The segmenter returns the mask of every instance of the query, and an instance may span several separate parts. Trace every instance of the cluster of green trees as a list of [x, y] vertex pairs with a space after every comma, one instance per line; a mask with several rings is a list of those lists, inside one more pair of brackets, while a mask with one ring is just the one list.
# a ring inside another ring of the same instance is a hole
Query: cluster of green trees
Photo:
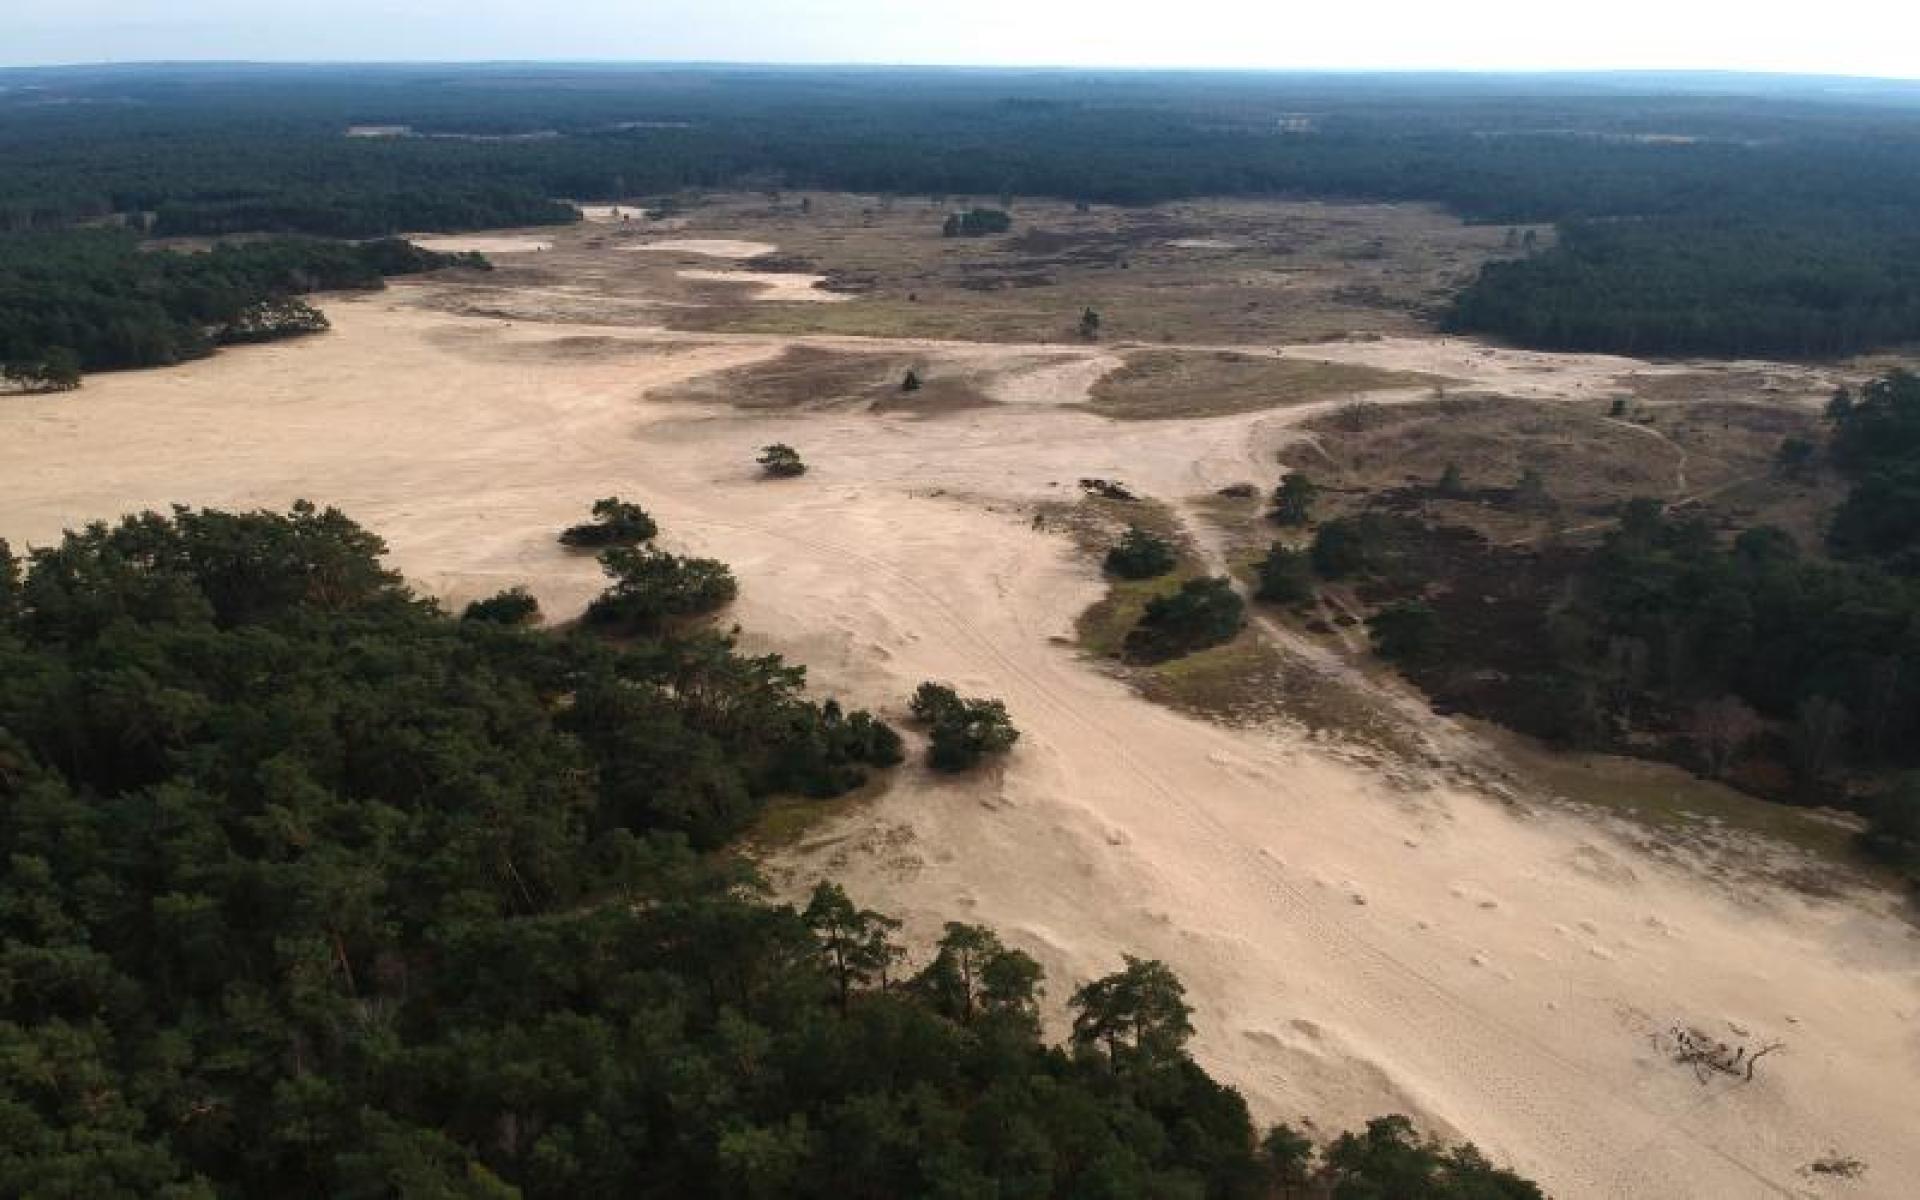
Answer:
[[929, 730], [928, 764], [938, 771], [957, 772], [971, 768], [989, 756], [1008, 753], [1020, 737], [1002, 700], [962, 697], [949, 685], [928, 681], [918, 686], [910, 704], [911, 714]]
[[[338, 237], [569, 221], [578, 214], [550, 198], [612, 199], [727, 186], [822, 188], [949, 197], [1025, 194], [1135, 204], [1199, 195], [1321, 195], [1439, 202], [1479, 222], [1560, 224], [1560, 236], [1539, 249], [1532, 229], [1512, 240], [1516, 261], [1488, 269], [1452, 312], [1455, 324], [1545, 346], [1666, 352], [1816, 354], [1915, 337], [1914, 232], [1920, 201], [1919, 107], [1899, 89], [1854, 88], [1846, 98], [1770, 80], [1763, 88], [1717, 79], [1709, 96], [1682, 78], [1620, 86], [1595, 78], [1531, 79], [1524, 93], [1498, 79], [1060, 73], [670, 70], [559, 67], [188, 69], [39, 72], [0, 95], [0, 229], [38, 228], [135, 213], [161, 233], [298, 232]], [[345, 137], [351, 125], [408, 126], [408, 137]]]
[[1869, 821], [1860, 838], [1861, 847], [1872, 857], [1907, 872], [1909, 880], [1920, 888], [1920, 775], [1909, 774], [1874, 800], [1868, 813]]
[[[1662, 733], [1669, 752], [1717, 777], [1748, 759], [1786, 769], [1784, 783], [1750, 775], [1764, 791], [1826, 802], [1848, 802], [1848, 772], [1920, 768], [1920, 378], [1897, 371], [1832, 400], [1830, 443], [1791, 455], [1799, 471], [1813, 470], [1823, 458], [1853, 485], [1828, 526], [1825, 557], [1778, 528], [1760, 525], [1726, 537], [1701, 516], [1669, 511], [1656, 499], [1632, 499], [1598, 546], [1560, 545], [1545, 551], [1494, 549], [1470, 533], [1370, 509], [1321, 523], [1308, 554], [1321, 578], [1350, 580], [1379, 607], [1369, 624], [1378, 652], [1397, 661], [1431, 692], [1554, 740], [1585, 746], [1636, 745], [1630, 734]], [[1515, 505], [1548, 493], [1532, 472], [1506, 498]]]
[[1374, 650], [1383, 658], [1403, 663], [1425, 659], [1436, 650], [1440, 622], [1435, 610], [1420, 600], [1401, 600], [1387, 605], [1368, 618], [1367, 625]]
[[78, 354], [63, 346], [48, 346], [21, 358], [0, 362], [0, 382], [15, 391], [38, 393], [71, 391], [82, 385], [83, 373]]
[[1311, 523], [1313, 506], [1318, 497], [1319, 488], [1303, 471], [1288, 471], [1272, 493], [1269, 517], [1276, 523], [1288, 526], [1303, 526]]
[[353, 245], [307, 239], [283, 239], [222, 246], [201, 254], [143, 250], [131, 231], [99, 229], [52, 233], [0, 234], [0, 364], [22, 385], [71, 386], [81, 371], [167, 364], [205, 355], [221, 344], [295, 336], [325, 329], [325, 317], [294, 297], [317, 290], [379, 288], [385, 277], [457, 265], [485, 265], [479, 257], [438, 255], [397, 240]]
[[1123, 648], [1128, 657], [1140, 662], [1154, 662], [1174, 658], [1233, 640], [1244, 624], [1244, 603], [1229, 579], [1222, 577], [1202, 577], [1184, 581], [1178, 590], [1150, 599], [1137, 624], [1126, 636]]
[[1322, 523], [1316, 528], [1307, 554], [1313, 569], [1321, 578], [1339, 580], [1366, 573], [1373, 565], [1377, 550], [1383, 540], [1382, 531], [1389, 519], [1371, 511], [1363, 511], [1356, 514], [1333, 518]]
[[1790, 725], [1791, 757], [1802, 790], [1818, 796], [1844, 755], [1865, 762], [1912, 762], [1920, 741], [1920, 595], [1912, 582], [1867, 564], [1834, 564], [1802, 555], [1787, 533], [1767, 527], [1746, 530], [1727, 548], [1702, 521], [1675, 518], [1651, 500], [1631, 502], [1618, 527], [1577, 571], [1573, 599], [1551, 614], [1546, 631], [1567, 677], [1555, 689], [1571, 699], [1552, 707], [1569, 738], [1591, 738], [1596, 720], [1631, 722], [1651, 704], [1671, 709], [1728, 692], [1766, 716]]
[[539, 601], [523, 586], [517, 585], [493, 595], [470, 603], [463, 611], [461, 619], [515, 626], [532, 624], [540, 618]]
[[675, 555], [648, 545], [609, 547], [598, 558], [611, 586], [591, 602], [584, 617], [588, 623], [605, 629], [632, 632], [657, 632], [672, 620], [709, 615], [731, 603], [737, 595], [737, 582], [726, 564], [714, 559]]
[[[734, 601], [739, 587], [728, 565], [717, 560], [672, 554], [648, 544], [658, 533], [657, 522], [639, 505], [608, 496], [595, 502], [591, 509], [593, 520], [566, 528], [558, 539], [568, 547], [601, 548], [597, 559], [611, 584], [589, 604], [583, 620], [603, 632], [656, 635], [672, 625], [711, 614]], [[519, 610], [519, 601], [495, 596], [483, 613], [468, 613], [476, 618], [499, 621]]]
[[[1849, 494], [1834, 516], [1827, 535], [1830, 549], [1848, 559], [1878, 562], [1903, 577], [1920, 577], [1920, 376], [1901, 369], [1866, 384], [1857, 397], [1842, 388], [1829, 405], [1828, 416], [1833, 428], [1831, 454], [1834, 463], [1853, 480]], [[1784, 446], [1790, 458], [1812, 457], [1811, 446], [1803, 457]]]
[[574, 548], [597, 549], [620, 546], [630, 547], [652, 540], [658, 532], [657, 523], [640, 505], [622, 501], [616, 496], [597, 500], [591, 507], [592, 521], [568, 527], [559, 536], [560, 543]]
[[1567, 598], [1549, 612], [1540, 632], [1555, 667], [1542, 685], [1565, 699], [1542, 707], [1560, 735], [1577, 741], [1603, 738], [1609, 726], [1651, 720], [1693, 730], [1701, 760], [1717, 768], [1762, 736], [1758, 724], [1747, 730], [1744, 744], [1716, 752], [1725, 722], [1701, 718], [1701, 705], [1730, 696], [1784, 732], [1779, 748], [1804, 796], [1826, 798], [1844, 765], [1920, 767], [1920, 460], [1920, 378], [1897, 370], [1853, 393], [1842, 390], [1828, 407], [1832, 433], [1826, 456], [1853, 484], [1826, 531], [1835, 562], [1803, 552], [1785, 531], [1765, 526], [1743, 530], [1727, 544], [1699, 518], [1677, 517], [1652, 500], [1631, 501], [1597, 552], [1576, 562]]
[[485, 619], [453, 621], [382, 568], [380, 540], [336, 512], [301, 503], [285, 514], [178, 510], [90, 526], [20, 561], [0, 546], [0, 1095], [0, 1192], [11, 1195], [875, 1196], [1128, 1195], [1255, 1198], [1302, 1177], [1339, 1194], [1534, 1198], [1538, 1189], [1471, 1153], [1423, 1143], [1391, 1119], [1313, 1152], [1284, 1128], [1257, 1147], [1245, 1104], [1186, 1056], [1190, 1009], [1162, 965], [1134, 960], [1072, 996], [1073, 1037], [1062, 1047], [1040, 1040], [1038, 964], [981, 927], [951, 924], [923, 967], [910, 969], [889, 920], [823, 884], [802, 909], [776, 903], [737, 859], [706, 853], [745, 827], [770, 791], [794, 789], [848, 718], [802, 697], [802, 671], [704, 632], [608, 641]]
[[1300, 606], [1313, 601], [1314, 583], [1310, 554], [1306, 551], [1277, 542], [1270, 546], [1268, 552], [1256, 566], [1257, 582], [1254, 597], [1263, 602], [1291, 606]]
[[1136, 525], [1129, 527], [1120, 540], [1109, 549], [1103, 564], [1106, 571], [1122, 578], [1137, 580], [1157, 577], [1172, 572], [1178, 561], [1171, 543]]

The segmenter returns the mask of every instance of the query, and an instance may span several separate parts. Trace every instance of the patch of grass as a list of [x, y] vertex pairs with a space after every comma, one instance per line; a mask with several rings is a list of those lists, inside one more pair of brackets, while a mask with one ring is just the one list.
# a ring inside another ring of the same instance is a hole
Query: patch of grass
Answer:
[[931, 339], [996, 343], [1077, 342], [1072, 325], [1079, 311], [950, 294], [914, 301], [891, 295], [858, 298], [837, 304], [750, 302], [675, 309], [668, 317], [668, 328], [686, 331], [715, 331], [785, 335], [837, 335], [897, 339]]
[[[855, 352], [792, 345], [769, 360], [739, 366], [653, 393], [658, 400], [724, 403], [743, 410], [760, 412], [807, 411], [865, 406], [875, 412], [908, 412], [928, 416], [992, 403], [970, 379], [936, 368], [908, 354]], [[901, 383], [910, 368], [922, 377], [922, 387], [911, 393], [902, 392]]]
[[[1101, 312], [1103, 343], [1194, 342], [1264, 344], [1334, 339], [1358, 332], [1415, 333], [1431, 327], [1429, 316], [1487, 260], [1501, 256], [1504, 228], [1467, 225], [1433, 207], [1222, 200], [1079, 211], [1069, 203], [1021, 197], [1013, 209], [1014, 231], [1005, 237], [942, 238], [939, 228], [950, 205], [813, 192], [809, 211], [751, 196], [715, 196], [680, 236], [739, 237], [776, 243], [782, 259], [803, 260], [836, 281], [855, 298], [836, 304], [760, 303], [696, 289], [671, 276], [671, 262], [656, 266], [647, 289], [671, 298], [712, 299], [711, 308], [663, 308], [658, 316], [677, 329], [926, 337], [995, 342], [1073, 342], [1081, 309], [1090, 304]], [[625, 278], [608, 278], [614, 289], [639, 286]]]
[[1167, 575], [1133, 581], [1106, 574], [1108, 589], [1104, 596], [1080, 615], [1076, 622], [1076, 640], [1081, 649], [1094, 657], [1119, 659], [1126, 634], [1134, 628], [1151, 599], [1178, 591], [1182, 584], [1204, 573], [1178, 517], [1166, 504], [1144, 498], [1128, 502], [1085, 495], [1075, 503], [1053, 503], [1042, 506], [1041, 513], [1048, 523], [1067, 530], [1081, 550], [1098, 564], [1129, 525], [1136, 525], [1175, 546], [1176, 566]]
[[1286, 691], [1286, 657], [1250, 627], [1232, 641], [1160, 663], [1141, 673], [1141, 691], [1150, 700], [1197, 715], [1220, 721], [1242, 721], [1257, 717], [1285, 715], [1283, 706], [1276, 701]]
[[1155, 598], [1177, 592], [1185, 582], [1199, 575], [1197, 570], [1178, 568], [1166, 575], [1144, 580], [1126, 580], [1110, 576], [1107, 594], [1079, 616], [1076, 622], [1076, 633], [1079, 644], [1088, 653], [1105, 658], [1119, 658], [1127, 635], [1138, 623], [1148, 604]]
[[1750, 868], [1762, 870], [1808, 891], [1830, 892], [1839, 876], [1897, 885], [1897, 876], [1868, 862], [1854, 849], [1859, 820], [1827, 810], [1806, 808], [1760, 799], [1668, 764], [1607, 754], [1556, 751], [1524, 736], [1478, 721], [1473, 726], [1502, 749], [1503, 756], [1523, 779], [1574, 804], [1618, 815], [1653, 832], [1663, 845], [1681, 844], [1720, 850], [1749, 848], [1757, 841], [1797, 851], [1807, 861], [1771, 864], [1754, 855], [1744, 855]]
[[1086, 410], [1119, 420], [1157, 420], [1217, 416], [1293, 406], [1341, 396], [1401, 387], [1435, 386], [1444, 382], [1440, 377], [1347, 364], [1267, 357], [1229, 351], [1201, 352], [1151, 350], [1130, 353], [1124, 366], [1102, 378], [1094, 388]]
[[876, 771], [863, 786], [840, 796], [823, 800], [794, 795], [777, 796], [770, 799], [744, 835], [742, 841], [752, 854], [763, 855], [797, 845], [822, 826], [883, 794], [891, 783], [892, 771]]

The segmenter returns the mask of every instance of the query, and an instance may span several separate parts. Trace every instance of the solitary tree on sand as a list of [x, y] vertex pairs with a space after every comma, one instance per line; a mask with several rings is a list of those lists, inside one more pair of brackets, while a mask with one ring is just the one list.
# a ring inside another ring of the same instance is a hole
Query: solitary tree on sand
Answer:
[[764, 447], [758, 461], [767, 475], [781, 478], [794, 477], [805, 473], [807, 467], [796, 450], [786, 444], [773, 444]]

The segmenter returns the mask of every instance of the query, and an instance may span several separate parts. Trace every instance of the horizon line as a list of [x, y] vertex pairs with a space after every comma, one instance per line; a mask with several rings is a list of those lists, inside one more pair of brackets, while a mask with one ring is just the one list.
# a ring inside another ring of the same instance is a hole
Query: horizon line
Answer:
[[1320, 76], [1434, 76], [1506, 78], [1553, 77], [1565, 78], [1668, 77], [1820, 81], [1920, 86], [1920, 75], [1908, 76], [1735, 67], [1391, 66], [1206, 66], [1162, 64], [1013, 64], [847, 60], [793, 61], [731, 59], [465, 58], [434, 59], [171, 58], [167, 59], [111, 59], [32, 63], [0, 64], [0, 72], [221, 68], [473, 68], [494, 67], [708, 69], [924, 71], [1086, 74], [1144, 74]]

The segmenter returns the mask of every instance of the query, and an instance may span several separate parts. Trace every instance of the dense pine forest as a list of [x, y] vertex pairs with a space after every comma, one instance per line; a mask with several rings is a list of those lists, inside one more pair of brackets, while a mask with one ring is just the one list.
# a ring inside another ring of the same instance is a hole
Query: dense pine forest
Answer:
[[908, 959], [891, 920], [824, 883], [800, 906], [774, 903], [748, 867], [721, 850], [777, 792], [829, 793], [863, 779], [862, 758], [897, 762], [898, 741], [842, 736], [868, 717], [805, 696], [803, 671], [692, 626], [602, 637], [525, 628], [526, 604], [480, 604], [455, 621], [381, 567], [381, 542], [337, 512], [301, 503], [285, 514], [178, 510], [89, 527], [17, 561], [0, 545], [0, 1128], [0, 1193], [12, 1196], [1260, 1197], [1274, 1195], [1538, 1198], [1538, 1189], [1465, 1148], [1434, 1145], [1392, 1116], [1320, 1146], [1281, 1126], [1257, 1141], [1245, 1103], [1187, 1056], [1191, 1013], [1179, 981], [1160, 963], [1127, 958], [1062, 999], [1074, 1020], [1064, 1045], [1041, 1039], [1041, 968], [986, 928], [952, 923], [933, 949]]
[[313, 291], [381, 288], [384, 278], [455, 265], [485, 267], [479, 256], [436, 255], [396, 238], [354, 244], [309, 238], [284, 238], [214, 247], [210, 252], [186, 254], [142, 251], [137, 234], [116, 228], [77, 231], [0, 236], [0, 359], [10, 378], [27, 386], [64, 387], [78, 381], [78, 371], [168, 364], [208, 354], [218, 345], [301, 335], [326, 328], [325, 316], [296, 298]]
[[1452, 324], [1538, 346], [1654, 353], [1824, 355], [1920, 337], [1920, 93], [1897, 84], [1711, 76], [1373, 77], [1145, 73], [505, 67], [326, 68], [177, 67], [0, 72], [0, 230], [45, 229], [123, 215], [160, 234], [295, 233], [345, 237], [564, 221], [574, 214], [555, 200], [654, 197], [690, 188], [832, 188], [968, 197], [1039, 195], [1132, 205], [1194, 195], [1300, 195], [1440, 202], [1473, 221], [1562, 227], [1537, 253], [1489, 268], [1452, 310]]

